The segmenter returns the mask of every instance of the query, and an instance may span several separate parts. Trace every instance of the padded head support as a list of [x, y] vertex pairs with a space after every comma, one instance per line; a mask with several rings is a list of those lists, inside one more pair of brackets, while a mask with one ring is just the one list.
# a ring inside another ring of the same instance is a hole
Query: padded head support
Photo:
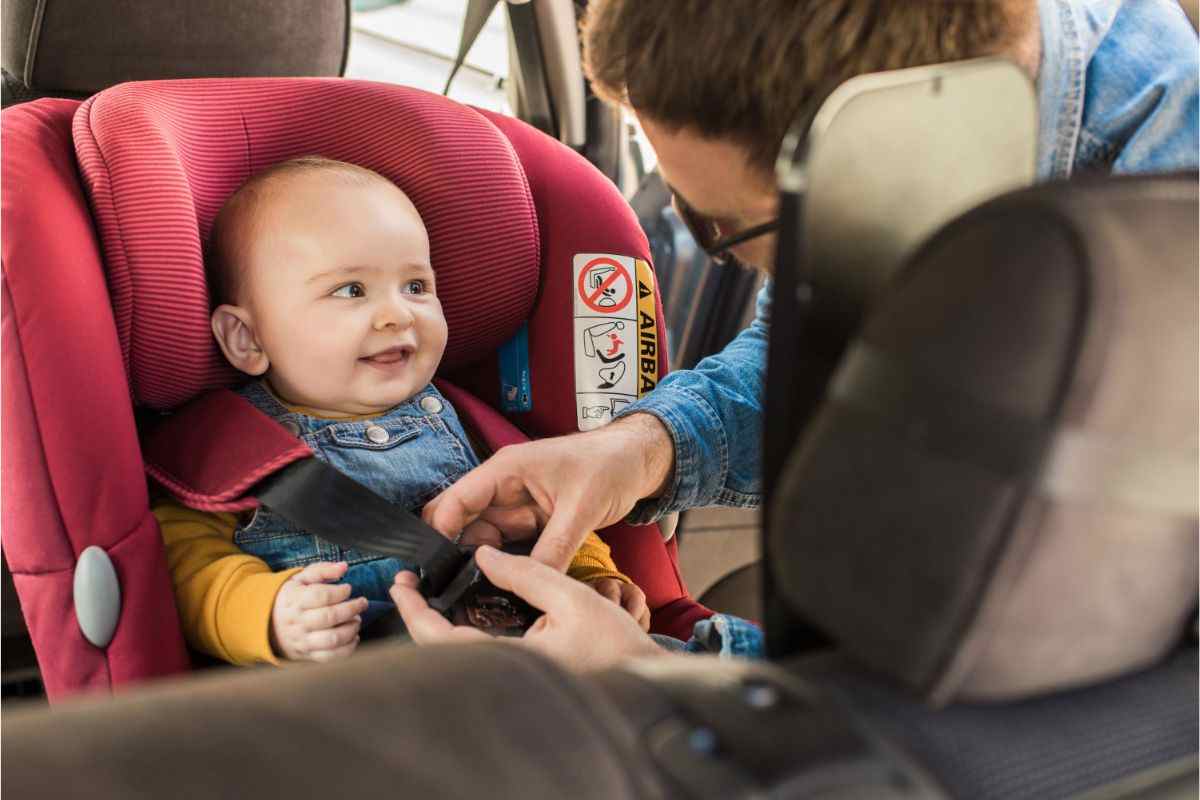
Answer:
[[134, 398], [141, 405], [170, 409], [207, 389], [229, 385], [238, 379], [213, 342], [202, 254], [203, 242], [221, 205], [247, 178], [272, 164], [312, 153], [369, 167], [394, 181], [413, 201], [427, 226], [439, 293], [451, 332], [442, 369], [452, 369], [494, 351], [526, 319], [538, 290], [540, 248], [537, 218], [525, 174], [507, 138], [478, 112], [438, 96], [412, 89], [368, 82], [317, 79], [168, 81], [127, 84], [100, 93], [80, 106], [73, 123], [76, 152], [99, 231], [119, 337]]
[[90, 0], [85, 3], [48, 2], [44, 0], [5, 0], [3, 4], [3, 67], [27, 87], [42, 94], [86, 96], [124, 81], [166, 78], [241, 76], [334, 76], [342, 74], [348, 49], [350, 14], [349, 2], [313, 2], [305, 0], [169, 0], [149, 4], [127, 0]]
[[857, 658], [941, 703], [954, 698], [1010, 698], [1093, 681], [1146, 665], [1176, 642], [1197, 599], [1197, 189], [1194, 175], [1172, 179], [1125, 179], [1024, 191], [994, 201], [951, 224], [923, 247], [882, 296], [840, 367], [819, 413], [787, 465], [774, 506], [767, 562], [785, 604], [829, 633]]

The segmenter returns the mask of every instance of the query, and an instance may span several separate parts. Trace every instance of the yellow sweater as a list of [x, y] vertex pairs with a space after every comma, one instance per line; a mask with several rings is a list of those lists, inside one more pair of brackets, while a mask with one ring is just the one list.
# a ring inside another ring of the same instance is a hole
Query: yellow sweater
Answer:
[[[165, 541], [167, 557], [184, 634], [192, 648], [239, 665], [280, 662], [269, 643], [269, 628], [274, 599], [280, 588], [299, 568], [274, 573], [263, 560], [245, 553], [232, 541], [239, 520], [234, 514], [202, 512], [184, 507], [174, 501], [161, 501], [153, 509]], [[590, 533], [569, 567], [568, 574], [581, 582], [612, 578], [629, 582], [616, 568], [608, 546], [594, 533]]]

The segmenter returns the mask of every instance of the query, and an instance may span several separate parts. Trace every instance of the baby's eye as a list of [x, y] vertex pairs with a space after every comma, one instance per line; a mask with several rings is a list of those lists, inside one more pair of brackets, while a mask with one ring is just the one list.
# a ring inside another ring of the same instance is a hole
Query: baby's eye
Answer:
[[352, 283], [341, 286], [332, 292], [332, 296], [347, 298], [360, 298], [365, 296], [365, 290], [361, 283]]
[[421, 280], [411, 280], [406, 284], [405, 289], [406, 293], [413, 294], [421, 294], [425, 292], [425, 282]]

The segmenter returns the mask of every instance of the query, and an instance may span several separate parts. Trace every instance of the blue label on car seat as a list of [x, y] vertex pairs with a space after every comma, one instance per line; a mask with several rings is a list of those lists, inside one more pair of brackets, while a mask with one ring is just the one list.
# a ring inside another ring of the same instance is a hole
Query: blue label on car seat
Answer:
[[499, 349], [499, 366], [501, 385], [501, 409], [507, 413], [521, 413], [531, 411], [532, 406], [527, 323], [523, 323], [512, 338]]

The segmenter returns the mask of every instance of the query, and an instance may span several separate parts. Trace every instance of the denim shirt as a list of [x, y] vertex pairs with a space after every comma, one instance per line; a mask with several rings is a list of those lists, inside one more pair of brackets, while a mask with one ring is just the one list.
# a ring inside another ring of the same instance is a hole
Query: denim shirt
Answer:
[[1195, 32], [1176, 0], [1040, 0], [1043, 53], [1038, 82], [1039, 100], [1038, 174], [1041, 179], [1067, 179], [1074, 172], [1151, 173], [1195, 169], [1200, 161], [1198, 134], [1198, 46]]
[[[310, 447], [315, 456], [395, 504], [420, 514], [423, 505], [479, 463], [454, 409], [431, 384], [405, 402], [374, 418], [356, 421], [326, 419], [288, 410], [260, 382], [255, 381], [237, 390], [257, 408], [293, 432]], [[351, 597], [366, 597], [372, 603], [363, 623], [376, 614], [395, 610], [387, 594], [397, 571], [416, 568], [399, 560], [340, 546], [302, 530], [268, 508], [260, 507], [250, 521], [234, 530], [234, 543], [247, 553], [262, 559], [275, 571], [304, 566], [320, 561], [346, 561], [350, 567], [341, 582], [352, 585]]]
[[[1074, 170], [1140, 173], [1197, 169], [1199, 147], [1197, 77], [1200, 62], [1196, 34], [1175, 0], [1039, 0], [1043, 45], [1037, 86], [1039, 99], [1038, 179], [1067, 178]], [[675, 446], [675, 472], [662, 497], [637, 504], [628, 521], [642, 525], [674, 511], [709, 505], [757, 507], [761, 500], [761, 440], [771, 286], [769, 281], [758, 296], [755, 321], [722, 351], [701, 361], [694, 369], [675, 372], [665, 377], [654, 391], [617, 416], [647, 411], [665, 425]], [[744, 620], [717, 614], [688, 646], [742, 655], [761, 655], [761, 634]]]

